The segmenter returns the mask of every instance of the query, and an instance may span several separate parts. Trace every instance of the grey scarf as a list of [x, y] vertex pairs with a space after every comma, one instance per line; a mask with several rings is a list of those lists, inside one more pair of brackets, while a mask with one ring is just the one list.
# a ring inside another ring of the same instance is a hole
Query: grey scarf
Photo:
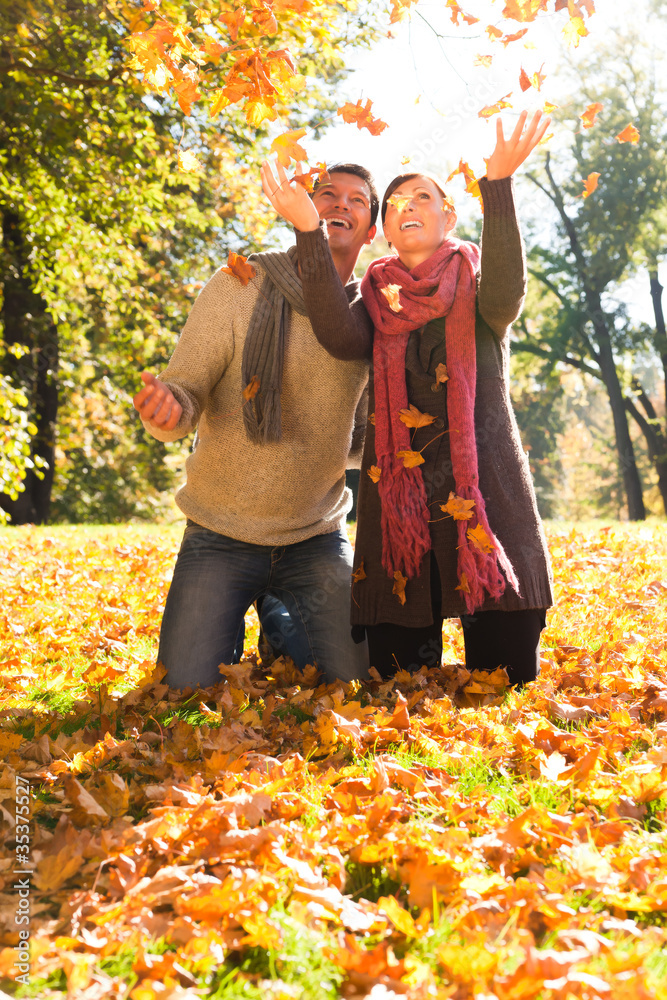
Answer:
[[297, 247], [292, 247], [286, 252], [267, 252], [250, 255], [249, 260], [259, 264], [265, 275], [247, 331], [242, 359], [242, 381], [245, 388], [256, 375], [259, 380], [259, 389], [254, 399], [245, 402], [243, 410], [247, 436], [257, 444], [281, 440], [281, 393], [286, 329], [289, 322], [290, 309], [294, 308], [300, 315], [307, 315], [303, 297], [302, 284], [297, 271]]

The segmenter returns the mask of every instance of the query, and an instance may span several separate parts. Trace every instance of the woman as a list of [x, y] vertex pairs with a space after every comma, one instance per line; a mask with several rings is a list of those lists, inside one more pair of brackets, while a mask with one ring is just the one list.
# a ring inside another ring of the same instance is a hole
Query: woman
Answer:
[[[368, 638], [370, 662], [385, 678], [400, 668], [412, 670], [441, 663], [443, 618], [461, 617], [468, 669], [507, 668], [512, 685], [534, 680], [537, 672], [539, 638], [552, 597], [548, 555], [527, 462], [509, 399], [509, 329], [520, 313], [527, 283], [522, 243], [514, 208], [512, 175], [541, 139], [550, 123], [537, 113], [524, 133], [525, 112], [507, 141], [500, 120], [497, 126], [497, 142], [480, 185], [484, 206], [482, 250], [452, 237], [456, 216], [439, 183], [422, 174], [402, 174], [389, 185], [381, 206], [384, 232], [395, 254], [372, 263], [361, 287], [375, 329], [373, 339], [360, 323], [336, 344], [336, 358], [372, 358], [368, 428], [362, 464], [352, 595], [353, 636], [360, 642]], [[316, 229], [320, 221], [298, 184], [292, 188], [279, 168], [277, 181], [265, 167], [265, 190], [275, 208], [300, 230]], [[304, 298], [316, 336], [318, 304], [304, 275]]]
[[537, 113], [524, 135], [525, 113], [507, 142], [498, 121], [498, 141], [480, 185], [484, 206], [482, 249], [452, 237], [456, 216], [439, 183], [425, 174], [403, 174], [390, 183], [381, 207], [385, 235], [396, 255], [373, 261], [362, 283], [362, 296], [375, 326], [369, 424], [362, 467], [353, 586], [352, 617], [355, 639], [368, 638], [370, 662], [384, 676], [441, 662], [443, 617], [461, 617], [468, 670], [506, 667], [513, 685], [533, 680], [537, 674], [539, 637], [552, 599], [548, 556], [529, 471], [509, 397], [509, 328], [519, 315], [525, 292], [525, 260], [513, 203], [512, 174], [539, 141], [549, 124]]

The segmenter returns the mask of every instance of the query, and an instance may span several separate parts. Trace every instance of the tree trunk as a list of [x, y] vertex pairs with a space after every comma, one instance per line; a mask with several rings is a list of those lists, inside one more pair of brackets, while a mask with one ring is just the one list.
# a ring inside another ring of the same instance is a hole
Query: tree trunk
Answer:
[[32, 290], [27, 248], [22, 233], [18, 214], [7, 208], [3, 214], [2, 283], [3, 290], [2, 317], [5, 345], [16, 345], [28, 351], [19, 358], [7, 353], [3, 366], [5, 374], [11, 377], [14, 384], [21, 386], [28, 396], [31, 418], [37, 426], [37, 433], [32, 442], [32, 458], [40, 457], [48, 465], [38, 474], [33, 470], [27, 470], [23, 491], [16, 500], [0, 495], [0, 506], [9, 513], [13, 524], [44, 523], [48, 520], [54, 468], [54, 456], [59, 397], [57, 374], [59, 355], [58, 331], [46, 309], [43, 299]]

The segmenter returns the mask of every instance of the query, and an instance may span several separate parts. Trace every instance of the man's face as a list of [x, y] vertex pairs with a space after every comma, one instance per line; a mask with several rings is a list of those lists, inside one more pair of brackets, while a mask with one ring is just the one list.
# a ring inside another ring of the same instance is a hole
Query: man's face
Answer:
[[363, 245], [371, 243], [377, 228], [370, 225], [370, 193], [367, 183], [361, 178], [354, 174], [335, 172], [330, 174], [329, 182], [318, 185], [313, 195], [313, 202], [321, 219], [326, 219], [329, 240], [332, 250], [348, 250], [358, 255]]

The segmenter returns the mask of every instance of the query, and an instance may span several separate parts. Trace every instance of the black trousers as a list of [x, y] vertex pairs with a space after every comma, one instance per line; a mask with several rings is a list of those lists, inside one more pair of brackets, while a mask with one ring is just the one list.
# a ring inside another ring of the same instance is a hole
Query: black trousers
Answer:
[[[520, 686], [535, 679], [539, 671], [539, 646], [540, 634], [546, 623], [546, 609], [528, 609], [515, 611], [489, 611], [461, 615], [467, 670], [493, 671], [500, 666], [507, 668], [510, 684]], [[440, 666], [443, 646], [442, 641], [441, 591], [437, 565], [432, 558], [431, 575], [431, 593], [434, 622], [430, 627], [414, 628], [387, 623], [364, 627], [368, 641], [370, 664], [376, 668], [383, 678], [392, 677], [398, 668], [414, 672], [423, 666]]]

